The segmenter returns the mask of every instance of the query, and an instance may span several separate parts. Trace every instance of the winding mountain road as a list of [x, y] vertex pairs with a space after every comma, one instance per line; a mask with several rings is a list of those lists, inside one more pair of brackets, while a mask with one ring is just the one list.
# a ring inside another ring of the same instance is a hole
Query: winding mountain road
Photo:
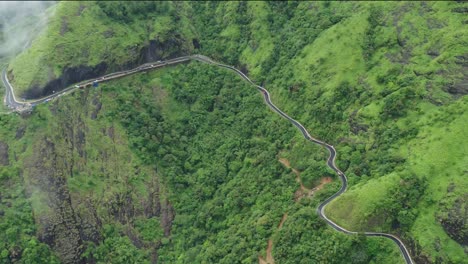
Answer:
[[91, 86], [95, 81], [100, 82], [108, 81], [130, 75], [136, 73], [153, 69], [195, 60], [231, 70], [236, 73], [260, 91], [263, 95], [266, 104], [275, 112], [293, 124], [303, 135], [305, 139], [321, 146], [327, 149], [329, 153], [327, 161], [327, 166], [336, 172], [342, 183], [341, 188], [334, 194], [321, 203], [317, 208], [317, 212], [322, 219], [335, 230], [348, 234], [363, 234], [370, 237], [384, 237], [389, 239], [396, 243], [407, 264], [414, 264], [409, 252], [402, 241], [397, 237], [390, 234], [374, 232], [360, 232], [350, 231], [340, 226], [331, 220], [326, 216], [324, 211], [326, 206], [333, 200], [346, 191], [348, 185], [346, 175], [335, 165], [336, 155], [336, 151], [334, 147], [311, 136], [302, 124], [290, 117], [271, 102], [270, 94], [265, 88], [256, 84], [243, 73], [239, 70], [231, 66], [219, 63], [212, 60], [208, 57], [201, 55], [193, 55], [191, 56], [185, 56], [169, 60], [143, 64], [136, 68], [130, 70], [113, 73], [89, 80], [84, 81], [69, 87], [63, 90], [59, 93], [50, 95], [39, 99], [33, 100], [18, 101], [14, 94], [13, 88], [8, 79], [6, 69], [2, 73], [2, 80], [6, 88], [5, 102], [7, 106], [16, 111], [23, 111], [37, 104], [47, 102], [52, 99], [63, 95], [77, 89]]

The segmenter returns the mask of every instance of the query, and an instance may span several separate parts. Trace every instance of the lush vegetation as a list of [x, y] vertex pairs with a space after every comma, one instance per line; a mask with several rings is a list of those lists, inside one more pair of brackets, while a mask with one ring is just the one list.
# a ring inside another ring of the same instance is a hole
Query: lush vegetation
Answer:
[[[174, 57], [180, 54], [191, 53], [192, 48], [191, 39], [193, 33], [186, 19], [179, 19], [174, 13], [174, 7], [165, 2], [100, 2], [71, 2], [54, 6], [50, 12], [55, 12], [48, 25], [47, 34], [43, 34], [33, 41], [33, 47], [27, 50], [15, 58], [9, 65], [10, 77], [17, 89], [17, 94], [23, 94], [34, 87], [43, 86], [52, 80], [58, 79], [69, 72], [71, 76], [67, 75], [66, 79], [72, 79], [74, 75], [112, 72], [140, 64], [150, 58], [154, 60], [162, 58]], [[157, 45], [151, 46], [151, 41]], [[120, 20], [124, 17], [130, 19]]]
[[[55, 210], [55, 195], [64, 195], [62, 187], [70, 193], [70, 203], [74, 209], [72, 215], [83, 222], [76, 227], [83, 230], [80, 255], [89, 261], [120, 263], [137, 262], [148, 262], [157, 257], [160, 261], [185, 263], [198, 262], [255, 262], [265, 249], [267, 239], [272, 238], [279, 252], [290, 252], [294, 257], [278, 253], [278, 260], [313, 259], [324, 261], [343, 258], [343, 263], [349, 260], [343, 256], [358, 254], [352, 258], [355, 263], [393, 263], [400, 260], [398, 249], [390, 243], [355, 238], [333, 232], [313, 213], [318, 202], [337, 190], [338, 182], [328, 186], [312, 198], [300, 203], [294, 202], [294, 193], [299, 187], [293, 174], [277, 161], [279, 157], [288, 158], [296, 166], [308, 172], [309, 166], [305, 155], [316, 160], [315, 166], [324, 168], [317, 163], [325, 157], [324, 151], [312, 145], [290, 145], [290, 138], [300, 138], [300, 134], [284, 120], [271, 113], [256, 90], [248, 86], [236, 75], [227, 71], [198, 63], [193, 63], [173, 70], [138, 75], [103, 85], [97, 90], [77, 92], [72, 96], [63, 98], [50, 105], [39, 106], [26, 121], [9, 115], [12, 132], [21, 124], [27, 126], [25, 133], [11, 148], [10, 152], [16, 152], [16, 144], [29, 149], [20, 159], [35, 166], [25, 170], [24, 183], [27, 189], [37, 184], [27, 200], [36, 219], [40, 224], [46, 213], [66, 219], [67, 213]], [[154, 189], [155, 179], [159, 184], [160, 213], [149, 213], [147, 197]], [[71, 252], [52, 243], [53, 248], [62, 260], [71, 259]], [[308, 246], [298, 246], [294, 237], [305, 232]], [[278, 230], [277, 224], [284, 213], [290, 213], [283, 230]], [[64, 185], [59, 182], [50, 188], [43, 185], [58, 177], [65, 180]], [[53, 231], [39, 230], [40, 238], [58, 235]], [[174, 207], [175, 217], [168, 220], [163, 211]], [[70, 164], [62, 164], [52, 153], [66, 157]], [[38, 244], [46, 247], [48, 240], [44, 239]], [[8, 251], [5, 258], [10, 262], [12, 253]], [[326, 234], [333, 240], [318, 239]], [[26, 144], [32, 141], [39, 141], [33, 147]], [[40, 158], [36, 153], [50, 153]], [[297, 221], [308, 225], [288, 224]], [[309, 250], [309, 246], [316, 249], [316, 254]], [[45, 161], [43, 166], [36, 161]]]
[[[326, 208], [327, 214], [341, 225], [357, 231], [374, 230], [397, 234], [403, 238], [417, 262], [466, 263], [466, 218], [467, 160], [465, 139], [468, 117], [467, 60], [466, 3], [454, 2], [345, 3], [327, 2], [232, 2], [124, 3], [81, 3], [59, 3], [47, 33], [36, 40], [30, 49], [13, 60], [9, 67], [15, 85], [21, 92], [36, 84], [43, 84], [66, 73], [68, 68], [106, 63], [110, 71], [138, 62], [152, 44], [160, 47], [158, 58], [196, 52], [238, 67], [268, 88], [278, 106], [306, 126], [313, 135], [334, 145], [338, 152], [337, 165], [348, 175], [350, 189]], [[401, 260], [398, 250], [390, 241], [342, 235], [327, 227], [315, 214], [316, 205], [339, 188], [336, 178], [310, 198], [297, 199], [295, 175], [277, 160], [286, 159], [299, 171], [306, 189], [316, 187], [324, 176], [334, 176], [325, 166], [326, 154], [323, 149], [307, 144], [293, 127], [266, 108], [260, 96], [236, 75], [210, 66], [193, 63], [171, 69], [129, 77], [59, 100], [51, 106], [39, 106], [30, 117], [2, 117], [2, 141], [8, 145], [9, 163], [0, 168], [4, 169], [2, 188], [16, 193], [13, 199], [23, 205], [24, 228], [13, 231], [13, 215], [5, 213], [5, 232], [17, 236], [7, 236], [0, 251], [6, 261], [15, 261], [16, 252], [37, 252], [37, 259], [55, 261], [54, 253], [62, 260], [78, 255], [89, 261], [120, 263], [153, 261], [170, 262], [224, 263], [255, 262], [264, 252], [268, 239], [272, 239], [274, 259], [279, 263], [315, 262], [358, 263], [394, 263]], [[84, 219], [75, 224], [79, 239], [70, 231], [69, 239], [81, 247], [75, 252], [65, 251], [49, 240], [47, 214]], [[61, 212], [52, 204], [68, 192], [73, 213]], [[45, 183], [57, 177], [56, 188], [47, 189]], [[288, 217], [281, 228], [277, 226], [284, 214]], [[67, 162], [60, 161], [53, 153], [66, 157]], [[24, 136], [14, 137], [25, 126]]]

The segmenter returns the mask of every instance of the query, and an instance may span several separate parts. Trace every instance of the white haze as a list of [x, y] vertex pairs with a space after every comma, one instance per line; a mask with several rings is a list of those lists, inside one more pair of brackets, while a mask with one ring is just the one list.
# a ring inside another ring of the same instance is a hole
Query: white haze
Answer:
[[53, 5], [56, 2], [50, 1], [46, 2], [38, 1], [0, 1], [0, 57], [6, 57], [15, 55], [28, 47], [33, 39], [47, 26], [48, 16], [47, 8]]

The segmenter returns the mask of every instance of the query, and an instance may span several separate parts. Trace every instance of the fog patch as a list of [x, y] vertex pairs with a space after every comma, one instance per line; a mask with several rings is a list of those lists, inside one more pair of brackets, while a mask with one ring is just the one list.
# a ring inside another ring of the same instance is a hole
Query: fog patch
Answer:
[[51, 12], [45, 12], [49, 7], [55, 4], [55, 1], [30, 1], [26, 2], [18, 1], [0, 1], [0, 57], [7, 57], [16, 55], [27, 48], [35, 37], [46, 28]]

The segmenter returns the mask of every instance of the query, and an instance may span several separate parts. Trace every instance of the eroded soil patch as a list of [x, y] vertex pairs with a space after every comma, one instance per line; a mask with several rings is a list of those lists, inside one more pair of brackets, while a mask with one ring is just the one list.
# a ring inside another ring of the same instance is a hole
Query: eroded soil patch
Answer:
[[[272, 255], [273, 241], [271, 238], [268, 241], [268, 243], [266, 251], [266, 258], [262, 257], [264, 256], [259, 255], [259, 264], [275, 264], [274, 259]], [[286, 212], [282, 217], [279, 224], [278, 225], [278, 229], [279, 231], [282, 227], [287, 218], [288, 214]]]
[[285, 158], [280, 158], [279, 161], [281, 163], [286, 167], [292, 170], [296, 176], [296, 181], [300, 184], [300, 188], [296, 191], [294, 196], [296, 202], [301, 200], [302, 198], [307, 197], [309, 198], [313, 196], [315, 192], [321, 190], [324, 186], [326, 184], [331, 182], [332, 181], [332, 177], [322, 177], [320, 181], [320, 184], [315, 187], [311, 189], [308, 188], [304, 186], [301, 180], [300, 176], [300, 172], [296, 169], [291, 167], [290, 162]]

